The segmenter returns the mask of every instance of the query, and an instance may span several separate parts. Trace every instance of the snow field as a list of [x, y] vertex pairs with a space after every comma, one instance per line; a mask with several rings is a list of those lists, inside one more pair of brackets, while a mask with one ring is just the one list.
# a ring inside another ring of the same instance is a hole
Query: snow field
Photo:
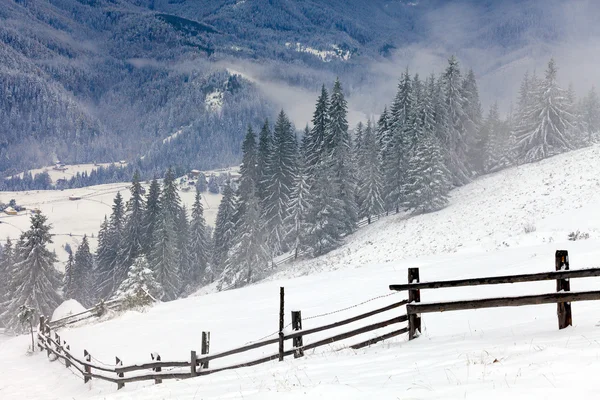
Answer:
[[[421, 281], [554, 271], [554, 252], [559, 248], [569, 250], [571, 270], [600, 266], [600, 199], [598, 161], [600, 147], [596, 146], [485, 177], [453, 192], [450, 206], [436, 213], [409, 218], [404, 214], [383, 219], [349, 237], [345, 246], [315, 260], [300, 261], [285, 266], [267, 281], [238, 290], [203, 295], [157, 305], [143, 312], [128, 312], [112, 320], [59, 331], [76, 355], [88, 350], [96, 360], [110, 365], [118, 355], [127, 364], [150, 361], [150, 352], [158, 352], [164, 360], [187, 360], [191, 350], [200, 350], [201, 331], [211, 331], [211, 353], [223, 351], [277, 332], [279, 286], [286, 287], [286, 324], [290, 322], [290, 310], [301, 310], [305, 329], [344, 319], [406, 298], [407, 294], [388, 291], [389, 284], [406, 282], [407, 267], [420, 267]], [[57, 362], [48, 362], [45, 353], [24, 356], [29, 340], [26, 336], [0, 341], [0, 397], [10, 399], [190, 399], [425, 399], [531, 399], [596, 398], [600, 385], [596, 377], [600, 371], [600, 302], [573, 302], [573, 326], [559, 332], [555, 305], [546, 305], [423, 314], [423, 335], [410, 343], [404, 335], [358, 351], [342, 347], [403, 327], [403, 323], [307, 352], [305, 359], [288, 358], [282, 363], [275, 362], [182, 381], [166, 381], [159, 386], [148, 382], [128, 384], [118, 393], [115, 385], [94, 380], [86, 384]], [[421, 291], [422, 302], [547, 293], [556, 291], [555, 281], [537, 282]], [[400, 308], [333, 330], [304, 337], [305, 344], [403, 313]], [[277, 344], [210, 362], [213, 368], [276, 353]], [[598, 290], [600, 278], [571, 279], [571, 291]], [[567, 240], [568, 233], [577, 229], [590, 233], [590, 239], [573, 242]], [[369, 299], [389, 295], [319, 319], [310, 317], [355, 305]], [[535, 226], [535, 231], [526, 233], [525, 225]]]

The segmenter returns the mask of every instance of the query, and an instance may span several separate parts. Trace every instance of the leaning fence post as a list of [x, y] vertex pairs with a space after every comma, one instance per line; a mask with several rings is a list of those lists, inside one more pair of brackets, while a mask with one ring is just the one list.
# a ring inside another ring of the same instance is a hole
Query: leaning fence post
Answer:
[[[409, 336], [409, 340], [412, 340], [418, 336], [421, 332], [421, 319], [420, 314], [408, 314]], [[420, 283], [419, 274], [419, 268], [408, 268], [408, 283]], [[408, 299], [409, 303], [415, 302], [416, 303], [420, 302], [420, 289], [409, 289], [408, 294]]]
[[[91, 374], [91, 367], [89, 364], [84, 366], [84, 372], [85, 370], [84, 379], [84, 383], [86, 383], [92, 379]], [[84, 358], [87, 363], [90, 363], [91, 361], [91, 355], [86, 351], [88, 350], [84, 350]]]
[[192, 350], [191, 352], [190, 359], [190, 369], [191, 377], [195, 377], [197, 376], [196, 363], [197, 360], [196, 351]]
[[[557, 305], [557, 312], [559, 329], [563, 329], [572, 324], [571, 302], [559, 302]], [[555, 256], [555, 267], [556, 271], [564, 271], [569, 270], [569, 262], [568, 251], [564, 250], [557, 250]], [[557, 279], [557, 292], [566, 292], [570, 291], [570, 281], [568, 279]]]
[[[203, 355], [208, 355], [209, 353], [210, 341], [210, 332], [204, 332], [203, 330], [202, 334], [201, 353]], [[201, 368], [205, 369], [209, 368], [209, 361], [205, 361], [201, 363]]]
[[38, 333], [38, 346], [41, 352], [42, 351], [44, 350], [44, 346], [41, 344], [39, 336], [44, 334], [45, 320], [45, 316], [41, 315], [40, 314], [39, 320], [40, 326], [39, 324]]
[[[157, 353], [151, 353], [151, 358], [156, 361], [159, 362], [161, 361], [161, 356]], [[159, 384], [162, 383], [162, 379], [159, 378], [155, 378], [155, 384]], [[161, 372], [163, 368], [159, 367], [154, 367], [156, 368], [153, 368], [155, 372]]]
[[279, 330], [279, 362], [283, 361], [284, 357], [284, 331], [283, 333], [284, 327], [284, 287], [280, 287], [280, 295]]
[[[295, 349], [294, 358], [299, 358], [304, 356], [304, 352], [302, 348], [303, 344], [303, 336], [293, 337], [293, 346]], [[292, 311], [292, 329], [295, 331], [301, 331], [302, 329], [301, 311]]]
[[65, 367], [68, 368], [71, 366], [70, 357], [70, 345], [67, 345], [66, 341], [63, 342], [63, 347], [65, 351], [65, 358], [66, 356], [65, 363]]
[[[122, 360], [118, 357], [115, 357], [116, 362], [115, 363], [115, 369], [116, 369], [123, 366]], [[119, 390], [125, 386], [126, 385], [122, 382], [118, 382], [117, 385], [118, 386], [117, 389]], [[118, 378], [122, 378], [124, 377], [124, 373], [118, 373], [117, 371], [117, 374]]]
[[58, 333], [54, 331], [56, 343], [55, 344], [57, 353], [62, 353], [62, 346], [60, 345], [61, 341], [61, 339]]

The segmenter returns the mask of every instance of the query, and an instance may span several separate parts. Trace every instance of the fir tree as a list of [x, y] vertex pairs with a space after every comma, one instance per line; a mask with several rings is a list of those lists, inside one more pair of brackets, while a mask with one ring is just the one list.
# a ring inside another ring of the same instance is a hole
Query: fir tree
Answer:
[[256, 137], [251, 127], [248, 127], [248, 131], [242, 144], [242, 163], [240, 167], [240, 178], [237, 192], [236, 207], [236, 221], [240, 220], [245, 212], [245, 208], [249, 198], [250, 194], [255, 192], [259, 187], [258, 183], [259, 179], [259, 175], [257, 167], [258, 157], [256, 143]]
[[85, 234], [75, 254], [71, 277], [69, 298], [72, 298], [76, 300], [85, 307], [91, 307], [94, 303], [95, 297], [93, 292], [94, 276], [94, 259], [90, 251], [89, 244], [87, 237]]
[[333, 183], [338, 197], [342, 205], [341, 213], [344, 226], [344, 233], [349, 234], [355, 230], [358, 219], [358, 212], [356, 203], [355, 192], [356, 179], [355, 178], [355, 171], [352, 158], [352, 147], [351, 138], [348, 130], [347, 115], [347, 103], [345, 99], [339, 79], [337, 79], [332, 90], [331, 101], [329, 112], [329, 119], [326, 134], [325, 143], [328, 154], [327, 167], [332, 176]]
[[465, 131], [465, 138], [467, 145], [467, 153], [470, 165], [479, 173], [483, 172], [482, 157], [483, 152], [481, 135], [482, 115], [482, 111], [477, 84], [473, 70], [470, 69], [464, 79], [462, 85], [462, 92], [464, 99], [463, 109], [466, 115], [464, 127]]
[[266, 120], [259, 135], [256, 161], [257, 185], [257, 193], [262, 209], [268, 196], [267, 189], [269, 182], [268, 180], [271, 175], [270, 169], [273, 143], [272, 133], [269, 124], [268, 120]]
[[447, 149], [447, 158], [446, 162], [448, 169], [452, 175], [452, 183], [456, 186], [460, 186], [470, 182], [472, 173], [468, 157], [469, 134], [468, 133], [473, 123], [470, 119], [464, 107], [467, 101], [462, 88], [462, 80], [458, 62], [453, 55], [448, 62], [449, 64], [444, 73], [442, 79], [443, 89], [445, 104], [445, 114], [447, 121], [443, 144]]
[[123, 228], [124, 210], [122, 198], [119, 191], [113, 202], [111, 217], [107, 223], [102, 227], [99, 233], [99, 240], [97, 266], [95, 277], [96, 277], [96, 284], [94, 290], [95, 295], [101, 299], [111, 298], [118, 285], [117, 278], [118, 249], [122, 242]]
[[244, 286], [257, 280], [264, 272], [269, 264], [270, 256], [268, 248], [266, 246], [266, 237], [260, 216], [260, 210], [258, 199], [253, 191], [248, 194], [248, 201], [246, 205], [246, 211], [239, 222], [236, 242], [231, 249], [226, 269], [222, 272], [222, 285], [226, 285], [227, 288]]
[[369, 223], [371, 223], [371, 217], [380, 214], [384, 209], [383, 201], [381, 195], [383, 187], [380, 162], [378, 157], [379, 153], [379, 144], [371, 125], [371, 121], [368, 121], [367, 126], [365, 130], [359, 158], [363, 160], [363, 167], [359, 169], [360, 182], [361, 182], [358, 192], [360, 212], [360, 218], [367, 218]]
[[117, 287], [127, 276], [127, 272], [133, 262], [143, 251], [144, 232], [143, 228], [144, 222], [144, 202], [142, 196], [142, 189], [138, 170], [134, 174], [131, 187], [131, 196], [127, 204], [122, 240], [119, 245], [115, 283]]
[[303, 156], [303, 161], [295, 181], [294, 189], [291, 195], [289, 206], [290, 213], [284, 222], [286, 229], [286, 242], [288, 246], [294, 253], [294, 257], [297, 258], [301, 252], [305, 250], [306, 244], [306, 238], [309, 227], [306, 218], [307, 213], [310, 208], [309, 199], [310, 195], [309, 191], [308, 178], [304, 163], [305, 158]]
[[201, 195], [200, 191], [196, 191], [195, 200], [192, 209], [192, 217], [189, 231], [190, 235], [190, 272], [189, 276], [192, 283], [196, 285], [209, 282], [206, 275], [209, 257], [209, 238], [207, 234]]
[[144, 255], [136, 258], [128, 272], [128, 276], [120, 285], [114, 297], [123, 301], [130, 308], [144, 306], [154, 302], [163, 297], [162, 289], [156, 279]]
[[595, 87], [592, 87], [588, 93], [583, 99], [580, 106], [580, 112], [588, 134], [587, 139], [587, 143], [590, 144], [597, 142], [600, 135], [600, 100], [596, 91]]
[[0, 315], [3, 313], [8, 305], [8, 301], [10, 300], [10, 295], [12, 290], [10, 286], [10, 273], [12, 272], [14, 263], [14, 256], [13, 252], [12, 241], [7, 237], [6, 243], [2, 248], [2, 254], [0, 258], [0, 276], [6, 277], [0, 281]]
[[180, 293], [181, 285], [180, 272], [178, 264], [179, 259], [178, 254], [178, 247], [175, 220], [169, 212], [163, 211], [156, 226], [155, 235], [155, 241], [152, 252], [148, 260], [151, 269], [154, 273], [157, 281], [163, 289], [163, 296], [161, 299], [166, 301], [175, 300]]
[[233, 222], [235, 210], [234, 203], [234, 194], [229, 182], [226, 182], [223, 191], [223, 197], [219, 206], [215, 223], [213, 257], [212, 267], [214, 276], [210, 278], [211, 283], [223, 270], [227, 259], [227, 255], [232, 244], [234, 232], [234, 222]]
[[156, 225], [159, 219], [161, 207], [160, 202], [160, 194], [161, 196], [160, 185], [155, 177], [150, 184], [146, 201], [146, 206], [143, 218], [143, 253], [149, 256], [154, 242], [154, 234], [156, 229]]
[[270, 169], [271, 175], [268, 180], [269, 184], [267, 188], [268, 196], [265, 202], [265, 226], [267, 234], [269, 247], [273, 255], [279, 254], [284, 250], [285, 244], [284, 242], [285, 234], [283, 222], [289, 213], [288, 206], [292, 189], [297, 172], [297, 144], [292, 125], [283, 110], [279, 114], [274, 130], [273, 143], [273, 150]]
[[312, 121], [313, 126], [307, 140], [307, 156], [306, 165], [309, 182], [313, 179], [315, 169], [319, 164], [325, 160], [326, 148], [325, 141], [329, 124], [329, 112], [330, 106], [328, 93], [324, 84], [317, 100], [316, 106]]
[[180, 209], [179, 214], [176, 220], [176, 230], [178, 254], [178, 260], [179, 274], [181, 281], [181, 288], [182, 292], [193, 287], [194, 283], [192, 280], [190, 252], [190, 234], [187, 208], [184, 204]]
[[548, 64], [545, 79], [538, 85], [534, 86], [535, 90], [531, 95], [533, 99], [527, 109], [520, 112], [522, 119], [519, 123], [516, 134], [518, 158], [520, 163], [536, 161], [571, 149], [570, 135], [574, 129], [573, 116], [568, 110], [567, 97], [565, 91], [558, 86], [556, 79], [557, 68], [553, 59]]
[[73, 252], [70, 252], [68, 258], [67, 262], [65, 265], [63, 288], [63, 294], [65, 299], [71, 299], [75, 298], [75, 292], [76, 290], [74, 278], [75, 270], [75, 264]]
[[18, 248], [19, 253], [18, 262], [14, 265], [10, 273], [12, 289], [10, 303], [6, 311], [2, 314], [1, 319], [5, 322], [5, 326], [11, 330], [19, 331], [20, 327], [17, 316], [19, 307], [26, 305], [35, 309], [42, 315], [50, 315], [62, 300], [59, 292], [62, 285], [62, 275], [53, 267], [57, 260], [56, 255], [47, 249], [47, 245], [52, 243], [50, 231], [52, 226], [47, 223], [47, 217], [40, 213], [31, 216], [31, 228], [21, 235], [21, 244]]

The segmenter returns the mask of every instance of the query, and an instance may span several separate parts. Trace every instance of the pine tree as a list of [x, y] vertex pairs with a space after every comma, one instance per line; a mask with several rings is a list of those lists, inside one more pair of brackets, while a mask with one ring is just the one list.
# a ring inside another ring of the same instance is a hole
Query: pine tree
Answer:
[[128, 272], [128, 276], [120, 285], [114, 297], [123, 300], [128, 308], [144, 306], [152, 303], [163, 297], [162, 289], [156, 279], [144, 255], [136, 258]]
[[465, 130], [465, 138], [467, 145], [467, 153], [470, 165], [472, 165], [474, 170], [479, 173], [483, 172], [482, 160], [481, 157], [483, 153], [481, 133], [481, 126], [483, 117], [478, 88], [474, 73], [472, 69], [470, 69], [464, 79], [462, 85], [462, 92], [464, 99], [463, 108], [465, 112], [466, 116], [464, 128]]
[[72, 251], [69, 254], [67, 262], [65, 265], [65, 268], [63, 280], [63, 295], [65, 299], [71, 299], [75, 298], [75, 292], [76, 288], [74, 284], [75, 263], [74, 259], [74, 255]]
[[297, 162], [298, 152], [296, 140], [292, 125], [283, 110], [279, 114], [274, 130], [273, 141], [273, 150], [270, 169], [271, 175], [268, 180], [269, 184], [267, 188], [268, 196], [265, 203], [265, 225], [268, 241], [268, 245], [273, 255], [279, 255], [285, 248], [285, 234], [283, 222], [289, 213], [288, 206], [292, 189], [297, 172]]
[[47, 223], [47, 217], [40, 213], [31, 216], [31, 228], [21, 235], [21, 244], [18, 248], [19, 253], [18, 262], [14, 265], [10, 274], [12, 291], [11, 292], [11, 300], [6, 311], [2, 315], [0, 319], [5, 322], [5, 326], [11, 330], [19, 331], [20, 327], [17, 315], [19, 307], [26, 305], [33, 308], [42, 315], [50, 315], [62, 300], [59, 291], [62, 285], [62, 278], [60, 273], [54, 268], [57, 258], [55, 254], [47, 249], [47, 245], [52, 243], [50, 231], [52, 226]]
[[197, 190], [192, 210], [192, 217], [189, 231], [190, 233], [190, 275], [191, 282], [195, 285], [202, 283], [207, 283], [209, 279], [206, 275], [209, 257], [209, 239], [207, 235], [204, 213], [202, 202], [201, 193]]
[[568, 110], [567, 96], [564, 90], [559, 87], [556, 80], [557, 69], [553, 58], [548, 65], [545, 78], [540, 84], [535, 86], [535, 90], [531, 95], [534, 99], [526, 110], [521, 112], [523, 120], [519, 124], [516, 132], [518, 159], [520, 163], [532, 162], [563, 152], [572, 148], [570, 136], [574, 128], [573, 121], [573, 116]]
[[10, 300], [11, 289], [10, 284], [10, 273], [12, 272], [14, 263], [14, 256], [13, 252], [12, 241], [8, 237], [5, 244], [2, 248], [2, 254], [0, 258], [0, 276], [6, 277], [0, 281], [0, 315], [5, 311], [8, 305], [8, 301]]
[[448, 62], [449, 64], [444, 73], [442, 78], [443, 90], [445, 102], [445, 113], [447, 121], [443, 144], [447, 149], [446, 153], [447, 157], [446, 164], [452, 176], [452, 183], [456, 186], [461, 186], [470, 182], [472, 173], [468, 155], [469, 136], [468, 132], [473, 123], [470, 119], [464, 107], [467, 101], [462, 88], [462, 80], [458, 62], [453, 55]]
[[509, 137], [503, 123], [500, 119], [498, 108], [498, 104], [494, 103], [491, 107], [488, 115], [482, 127], [481, 133], [483, 144], [483, 148], [482, 165], [484, 174], [498, 171], [510, 165], [506, 152], [508, 145]]
[[194, 283], [192, 280], [190, 251], [190, 234], [187, 208], [184, 204], [180, 209], [179, 214], [176, 220], [176, 231], [178, 251], [178, 260], [179, 274], [181, 281], [181, 293], [194, 287]]
[[338, 198], [341, 202], [342, 206], [341, 213], [344, 226], [344, 233], [347, 234], [354, 232], [358, 218], [358, 213], [355, 196], [356, 184], [355, 170], [352, 158], [352, 147], [351, 138], [348, 130], [347, 115], [347, 103], [345, 99], [339, 79], [336, 79], [332, 92], [329, 113], [329, 119], [326, 132], [325, 144], [328, 154], [327, 166], [333, 182]]
[[582, 101], [580, 107], [582, 118], [588, 133], [587, 139], [587, 143], [590, 144], [597, 142], [600, 136], [600, 100], [596, 91], [595, 87], [592, 87], [586, 96]]
[[212, 267], [214, 276], [210, 277], [210, 282], [220, 275], [224, 268], [228, 253], [232, 244], [232, 240], [234, 235], [234, 222], [233, 222], [235, 210], [234, 203], [234, 194], [229, 182], [226, 182], [223, 191], [223, 197], [219, 206], [215, 223], [213, 256]]
[[263, 275], [269, 264], [270, 256], [268, 248], [266, 246], [266, 237], [260, 216], [260, 209], [258, 199], [253, 190], [248, 196], [248, 201], [246, 205], [246, 211], [239, 222], [236, 242], [231, 248], [226, 269], [222, 272], [222, 280], [221, 284], [228, 288], [233, 287], [240, 287], [253, 282]]
[[119, 191], [113, 202], [111, 218], [104, 225], [99, 233], [99, 240], [97, 265], [95, 274], [96, 280], [94, 291], [95, 297], [102, 299], [106, 299], [111, 297], [118, 286], [117, 276], [118, 249], [122, 241], [124, 213], [124, 208], [122, 198]]
[[306, 214], [310, 208], [309, 199], [310, 195], [309, 190], [307, 170], [305, 163], [306, 158], [302, 156], [302, 162], [299, 168], [299, 172], [296, 178], [293, 190], [288, 207], [290, 211], [284, 223], [286, 230], [286, 235], [285, 239], [288, 246], [294, 253], [294, 257], [297, 258], [301, 252], [305, 250], [306, 244], [306, 236], [309, 229], [306, 219]]
[[146, 201], [146, 207], [143, 218], [143, 253], [148, 256], [150, 254], [154, 241], [154, 234], [156, 227], [156, 225], [159, 219], [161, 207], [160, 202], [161, 191], [160, 190], [160, 185], [155, 177], [150, 184]]
[[76, 300], [85, 307], [91, 307], [94, 303], [94, 294], [93, 290], [94, 278], [94, 259], [90, 251], [89, 244], [87, 237], [85, 234], [76, 252], [70, 280], [70, 297]]
[[343, 206], [343, 202], [338, 199], [336, 189], [328, 170], [324, 164], [317, 166], [314, 182], [311, 186], [307, 202], [309, 206], [305, 219], [306, 226], [309, 228], [306, 234], [306, 247], [313, 257], [324, 254], [338, 247], [341, 243], [341, 236], [345, 229]]
[[117, 267], [115, 281], [115, 286], [118, 286], [127, 277], [127, 273], [133, 262], [143, 251], [144, 232], [143, 228], [144, 218], [144, 202], [142, 196], [142, 187], [140, 183], [139, 171], [135, 171], [132, 182], [131, 189], [131, 196], [126, 206], [122, 239], [119, 245], [117, 260]]
[[262, 209], [268, 196], [267, 189], [269, 182], [268, 180], [271, 175], [270, 169], [273, 143], [272, 133], [267, 119], [264, 124], [259, 135], [258, 144], [256, 165], [257, 179], [257, 193], [260, 203]]
[[383, 201], [381, 195], [383, 187], [379, 157], [379, 144], [374, 132], [370, 121], [368, 121], [363, 138], [363, 144], [360, 150], [360, 158], [363, 162], [363, 167], [359, 169], [359, 174], [361, 183], [358, 190], [360, 218], [367, 218], [369, 223], [371, 222], [371, 217], [382, 213], [384, 209]]
[[256, 137], [251, 127], [248, 127], [248, 131], [242, 144], [242, 163], [240, 167], [240, 176], [236, 199], [236, 215], [235, 220], [238, 221], [242, 218], [250, 195], [259, 189], [259, 175], [257, 167], [258, 159], [256, 140]]
[[176, 299], [179, 295], [182, 287], [181, 271], [180, 266], [182, 252], [185, 252], [185, 248], [186, 244], [180, 242], [183, 236], [179, 232], [184, 228], [182, 218], [182, 210], [181, 203], [175, 182], [175, 178], [172, 170], [170, 167], [164, 176], [160, 202], [161, 208], [158, 222], [155, 228], [153, 249], [148, 260], [152, 270], [155, 274], [157, 281], [163, 289], [163, 300], [168, 301]]
[[314, 177], [315, 173], [315, 169], [320, 163], [325, 161], [326, 149], [325, 139], [327, 134], [327, 130], [329, 125], [329, 112], [330, 106], [328, 93], [324, 84], [317, 100], [316, 106], [312, 121], [313, 126], [308, 136], [307, 145], [306, 144], [307, 149], [306, 172], [310, 183]]

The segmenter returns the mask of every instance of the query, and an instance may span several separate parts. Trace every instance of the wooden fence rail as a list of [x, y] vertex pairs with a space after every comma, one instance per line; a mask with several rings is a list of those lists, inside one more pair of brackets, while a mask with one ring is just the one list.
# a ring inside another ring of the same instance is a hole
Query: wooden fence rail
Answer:
[[[278, 337], [264, 340], [214, 354], [208, 354], [210, 333], [202, 332], [202, 353], [199, 357], [196, 351], [190, 351], [190, 357], [185, 361], [162, 361], [159, 355], [152, 354], [153, 362], [123, 366], [122, 360], [117, 356], [114, 367], [93, 363], [91, 354], [84, 349], [84, 358], [75, 357], [66, 342], [61, 340], [51, 324], [41, 317], [38, 333], [38, 347], [59, 359], [64, 360], [66, 368], [73, 367], [81, 374], [86, 382], [92, 379], [98, 379], [117, 384], [117, 389], [121, 389], [126, 383], [154, 380], [158, 384], [165, 379], [183, 379], [207, 375], [222, 371], [251, 366], [276, 360], [282, 360], [288, 356], [301, 357], [305, 351], [327, 345], [362, 334], [407, 321], [409, 317], [404, 313], [395, 317], [331, 336], [308, 344], [303, 344], [303, 338], [316, 333], [336, 328], [396, 309], [407, 304], [408, 300], [401, 301], [339, 321], [314, 328], [301, 330], [301, 314], [297, 311], [291, 312], [296, 319], [294, 323], [297, 329], [290, 333], [285, 333], [283, 327], [284, 291], [281, 287], [280, 298], [280, 324]], [[226, 357], [278, 343], [278, 351], [272, 354], [222, 367], [208, 368], [209, 361]], [[406, 333], [409, 329], [405, 327], [356, 344], [351, 348], [360, 348]], [[295, 346], [286, 350], [282, 345], [286, 340], [293, 340]], [[66, 322], [69, 318], [78, 318], [86, 314], [83, 312], [58, 321]], [[162, 371], [163, 368], [180, 369], [176, 371]], [[141, 374], [134, 374], [139, 371], [145, 372]], [[181, 368], [188, 369], [185, 373]], [[52, 338], [53, 332], [56, 338]]]
[[[600, 291], [592, 291], [570, 292], [570, 278], [600, 277], [600, 268], [593, 268], [577, 270], [570, 270], [569, 258], [567, 250], [557, 250], [555, 254], [555, 271], [507, 276], [462, 279], [445, 281], [427, 282], [419, 282], [419, 275], [418, 268], [409, 268], [408, 284], [400, 284], [390, 285], [390, 290], [403, 291], [409, 291], [409, 303], [406, 307], [409, 320], [409, 340], [415, 339], [420, 330], [420, 314], [425, 313], [465, 310], [498, 307], [510, 307], [543, 304], [556, 303], [559, 329], [563, 329], [572, 324], [571, 302], [580, 301], [600, 300]], [[507, 284], [540, 281], [552, 280], [556, 281], [556, 293], [491, 298], [424, 303], [421, 302], [420, 290], [427, 289], [448, 288], [496, 284]]]

